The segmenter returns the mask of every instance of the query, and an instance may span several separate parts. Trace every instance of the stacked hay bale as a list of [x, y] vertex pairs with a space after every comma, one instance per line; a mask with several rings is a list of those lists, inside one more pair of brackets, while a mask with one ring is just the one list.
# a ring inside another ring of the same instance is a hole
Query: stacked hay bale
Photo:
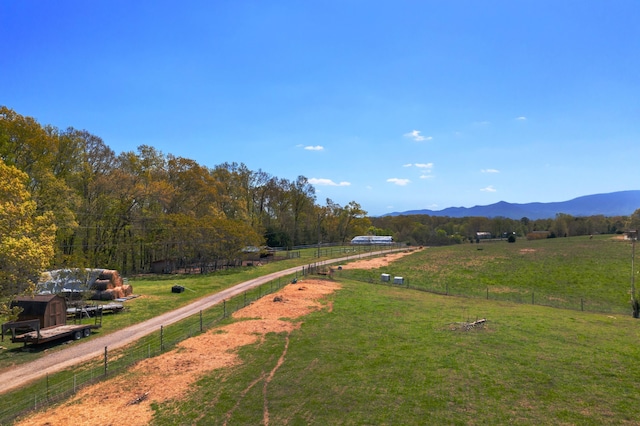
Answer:
[[103, 270], [91, 286], [91, 289], [95, 291], [92, 297], [95, 300], [112, 300], [122, 298], [129, 296], [133, 293], [132, 286], [128, 284], [125, 284], [122, 278], [116, 270]]

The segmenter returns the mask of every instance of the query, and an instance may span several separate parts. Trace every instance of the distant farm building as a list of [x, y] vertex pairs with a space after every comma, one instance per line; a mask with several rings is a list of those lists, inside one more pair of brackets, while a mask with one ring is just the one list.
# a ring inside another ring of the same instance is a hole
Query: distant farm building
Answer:
[[492, 238], [492, 234], [489, 232], [476, 232], [476, 239], [490, 239]]
[[356, 236], [351, 240], [351, 244], [358, 245], [388, 245], [393, 244], [393, 238], [390, 236]]

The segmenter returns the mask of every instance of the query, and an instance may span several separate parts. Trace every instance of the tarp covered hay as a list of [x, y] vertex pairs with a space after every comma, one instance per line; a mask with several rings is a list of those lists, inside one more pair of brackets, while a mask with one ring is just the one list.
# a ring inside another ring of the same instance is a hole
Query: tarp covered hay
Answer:
[[91, 295], [90, 299], [97, 300], [110, 300], [117, 299], [129, 296], [133, 294], [133, 290], [131, 285], [125, 283], [117, 270], [99, 269], [70, 268], [51, 271], [43, 273], [37, 285], [37, 293], [42, 294], [62, 294], [69, 295], [87, 293]]
[[87, 292], [91, 290], [91, 286], [104, 270], [104, 269], [69, 268], [49, 271], [42, 274], [36, 286], [36, 292], [39, 294], [52, 294], [75, 293]]

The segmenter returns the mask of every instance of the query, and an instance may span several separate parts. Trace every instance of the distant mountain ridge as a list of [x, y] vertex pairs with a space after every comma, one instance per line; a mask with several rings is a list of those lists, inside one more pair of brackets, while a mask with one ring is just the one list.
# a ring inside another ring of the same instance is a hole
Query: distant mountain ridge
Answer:
[[490, 205], [469, 207], [451, 207], [441, 210], [431, 210], [425, 209], [391, 213], [386, 216], [415, 215], [445, 216], [457, 218], [474, 216], [491, 218], [496, 217], [503, 217], [513, 219], [519, 219], [526, 217], [532, 220], [540, 219], [555, 218], [557, 214], [562, 213], [577, 217], [586, 216], [603, 215], [607, 217], [618, 216], [629, 216], [636, 210], [640, 208], [640, 190], [631, 190], [583, 196], [568, 201], [543, 203], [539, 202], [520, 204], [502, 201]]

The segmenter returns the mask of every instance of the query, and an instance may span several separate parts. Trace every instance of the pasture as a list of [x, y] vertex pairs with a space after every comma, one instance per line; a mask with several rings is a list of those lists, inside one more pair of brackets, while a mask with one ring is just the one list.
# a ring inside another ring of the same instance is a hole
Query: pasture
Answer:
[[373, 283], [379, 281], [382, 273], [403, 277], [406, 285], [418, 289], [443, 294], [553, 306], [567, 309], [626, 314], [631, 312], [630, 294], [631, 284], [631, 243], [610, 235], [548, 239], [531, 241], [519, 239], [513, 244], [501, 241], [428, 248], [419, 254], [401, 259], [385, 268], [370, 270], [350, 270], [340, 271], [340, 276]]
[[[185, 398], [155, 406], [155, 424], [262, 424], [264, 405], [268, 405], [271, 424], [377, 424], [578, 424], [582, 425], [637, 424], [640, 413], [640, 351], [636, 348], [640, 335], [637, 322], [628, 316], [615, 316], [493, 301], [442, 296], [403, 288], [344, 281], [343, 288], [329, 298], [332, 307], [303, 317], [303, 326], [291, 334], [286, 358], [266, 387], [266, 374], [274, 368], [286, 344], [285, 334], [270, 333], [260, 344], [246, 346], [240, 350], [242, 365], [219, 370], [200, 379]], [[464, 330], [460, 323], [486, 317], [485, 326]]]

